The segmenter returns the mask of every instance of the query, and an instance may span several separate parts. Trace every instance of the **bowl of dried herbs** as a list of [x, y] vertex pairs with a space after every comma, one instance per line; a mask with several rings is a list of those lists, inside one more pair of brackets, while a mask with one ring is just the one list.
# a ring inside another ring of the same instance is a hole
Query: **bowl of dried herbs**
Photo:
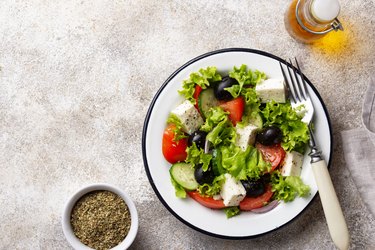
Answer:
[[102, 250], [107, 249], [118, 250], [126, 249], [131, 245], [135, 238], [138, 230], [138, 215], [134, 203], [128, 195], [118, 188], [108, 184], [92, 184], [81, 189], [74, 194], [68, 201], [65, 206], [62, 218], [62, 226], [65, 237], [74, 249], [93, 249]]

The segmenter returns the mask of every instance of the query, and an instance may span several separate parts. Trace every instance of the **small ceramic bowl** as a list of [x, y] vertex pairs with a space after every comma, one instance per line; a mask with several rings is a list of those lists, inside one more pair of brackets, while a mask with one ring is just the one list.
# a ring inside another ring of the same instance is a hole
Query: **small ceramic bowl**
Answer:
[[133, 242], [136, 236], [138, 229], [138, 214], [134, 203], [128, 195], [124, 192], [118, 188], [108, 184], [98, 183], [100, 184], [94, 184], [84, 187], [79, 190], [69, 199], [65, 205], [62, 217], [62, 225], [64, 234], [66, 238], [72, 247], [77, 250], [86, 250], [93, 249], [82, 243], [74, 234], [70, 221], [71, 213], [74, 206], [79, 199], [86, 194], [93, 191], [97, 191], [104, 190], [112, 192], [120, 196], [125, 202], [129, 210], [131, 218], [131, 226], [129, 231], [127, 235], [124, 240], [111, 250], [123, 250], [128, 248]]

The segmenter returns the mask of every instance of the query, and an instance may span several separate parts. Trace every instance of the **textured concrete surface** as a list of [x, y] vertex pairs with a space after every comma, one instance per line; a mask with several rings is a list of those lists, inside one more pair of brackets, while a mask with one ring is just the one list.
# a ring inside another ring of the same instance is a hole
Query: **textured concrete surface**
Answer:
[[331, 173], [349, 227], [351, 238], [351, 249], [375, 249], [375, 222], [360, 198], [344, 162], [339, 131], [360, 126], [361, 101], [368, 82], [375, 69], [375, 2], [371, 0], [342, 1], [341, 18], [346, 31], [327, 37], [314, 46], [298, 43], [288, 36], [283, 24], [283, 14], [289, 1], [254, 0], [250, 1], [230, 0], [155, 1], [139, 0], [74, 0], [60, 1], [32, 0], [28, 1], [2, 0], [0, 7], [0, 249], [70, 249], [62, 233], [60, 218], [65, 201], [78, 187], [95, 182], [107, 182], [121, 187], [133, 197], [140, 213], [140, 229], [132, 249], [334, 249], [325, 222], [319, 198], [315, 199], [309, 209], [290, 224], [271, 234], [253, 240], [235, 241], [216, 239], [190, 229], [171, 215], [158, 200], [147, 180], [141, 156], [141, 141], [143, 121], [149, 104], [161, 84], [175, 69], [190, 59], [208, 51], [229, 47], [259, 48], [284, 58], [297, 56], [302, 62], [304, 71], [320, 92], [331, 116], [335, 143]]

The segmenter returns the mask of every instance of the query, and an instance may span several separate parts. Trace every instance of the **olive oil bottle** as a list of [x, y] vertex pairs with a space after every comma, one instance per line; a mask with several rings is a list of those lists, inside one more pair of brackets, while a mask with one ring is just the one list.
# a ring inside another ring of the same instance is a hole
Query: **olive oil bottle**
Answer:
[[285, 14], [284, 20], [286, 29], [291, 36], [297, 40], [304, 43], [311, 43], [321, 38], [331, 31], [343, 30], [342, 24], [340, 22], [337, 18], [340, 11], [340, 5], [338, 0], [293, 0], [290, 5]]

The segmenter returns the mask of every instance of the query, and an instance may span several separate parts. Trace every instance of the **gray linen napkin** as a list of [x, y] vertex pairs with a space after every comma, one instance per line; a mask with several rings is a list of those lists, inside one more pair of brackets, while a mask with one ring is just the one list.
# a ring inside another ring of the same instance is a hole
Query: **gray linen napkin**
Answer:
[[365, 96], [362, 113], [362, 119], [364, 127], [354, 129], [341, 132], [345, 161], [362, 199], [368, 208], [375, 217], [375, 80], [373, 77], [368, 87]]

